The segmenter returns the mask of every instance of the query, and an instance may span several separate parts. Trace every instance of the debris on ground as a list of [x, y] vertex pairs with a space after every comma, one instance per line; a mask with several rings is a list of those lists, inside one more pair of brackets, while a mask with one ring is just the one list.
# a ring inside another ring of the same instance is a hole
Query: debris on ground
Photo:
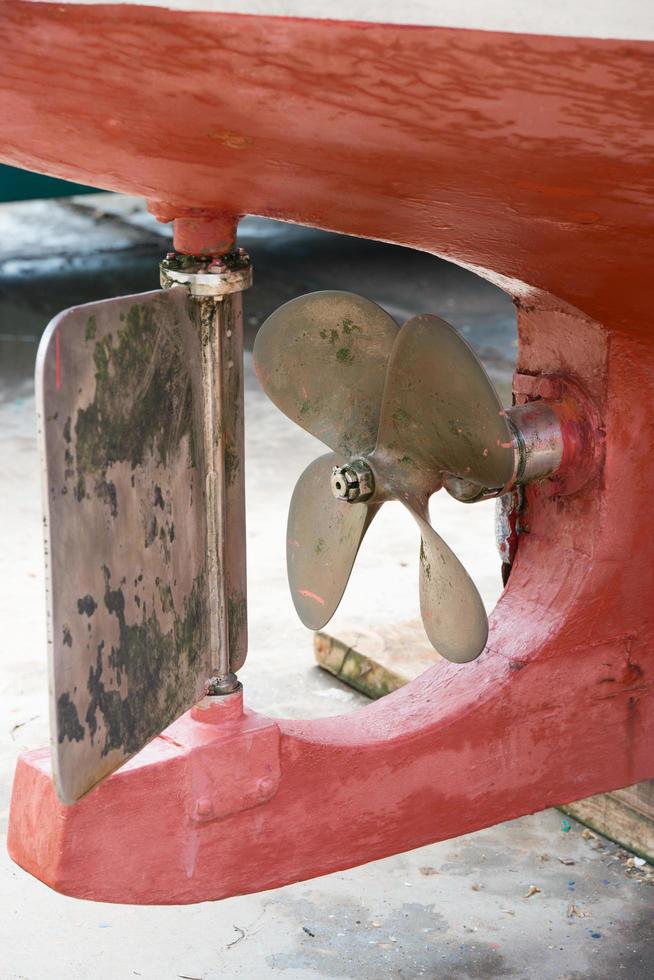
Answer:
[[233, 927], [234, 930], [240, 934], [237, 937], [226, 945], [227, 949], [231, 948], [235, 946], [242, 940], [245, 938], [246, 934], [245, 930], [238, 926], [234, 924]]
[[610, 861], [619, 861], [623, 866], [627, 877], [639, 883], [646, 883], [654, 886], [654, 866], [645, 859], [621, 849], [620, 849], [610, 857]]
[[541, 893], [541, 888], [535, 885], [530, 885], [527, 892], [524, 897], [528, 898], [536, 894]]
[[25, 721], [19, 722], [12, 726], [10, 730], [10, 736], [14, 741], [14, 735], [16, 731], [17, 731], [26, 725], [38, 719], [40, 715], [35, 715], [30, 718], [26, 719]]
[[575, 904], [569, 904], [567, 908], [566, 914], [568, 918], [576, 917], [581, 918], [589, 917], [590, 913], [579, 909]]

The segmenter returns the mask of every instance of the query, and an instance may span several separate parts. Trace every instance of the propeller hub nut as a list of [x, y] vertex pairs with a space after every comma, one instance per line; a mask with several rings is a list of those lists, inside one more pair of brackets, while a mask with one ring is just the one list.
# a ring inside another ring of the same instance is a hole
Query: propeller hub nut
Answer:
[[361, 502], [370, 498], [374, 491], [374, 478], [372, 470], [364, 460], [356, 460], [341, 466], [333, 468], [331, 478], [331, 489], [335, 498], [350, 502]]

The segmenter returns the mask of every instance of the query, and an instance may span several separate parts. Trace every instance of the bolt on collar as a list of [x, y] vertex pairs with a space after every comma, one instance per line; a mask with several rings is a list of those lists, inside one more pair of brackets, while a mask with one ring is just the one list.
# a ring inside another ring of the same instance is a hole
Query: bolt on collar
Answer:
[[360, 459], [333, 468], [331, 478], [331, 487], [332, 493], [336, 499], [349, 502], [364, 501], [370, 498], [374, 492], [375, 485], [373, 472], [364, 460]]
[[242, 248], [238, 248], [222, 256], [196, 256], [170, 252], [160, 264], [160, 280], [162, 288], [169, 288], [176, 285], [185, 285], [192, 296], [208, 296], [219, 297], [244, 290], [252, 286], [252, 268], [249, 254]]
[[205, 683], [205, 696], [223, 696], [233, 694], [242, 687], [235, 673], [230, 672], [221, 676], [217, 675], [208, 679]]

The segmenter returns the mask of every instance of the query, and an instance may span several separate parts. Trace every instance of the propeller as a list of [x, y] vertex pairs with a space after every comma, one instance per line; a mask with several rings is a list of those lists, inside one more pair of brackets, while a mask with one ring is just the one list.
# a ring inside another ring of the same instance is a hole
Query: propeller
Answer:
[[442, 656], [460, 664], [476, 658], [485, 646], [489, 625], [480, 595], [462, 564], [430, 524], [427, 501], [448, 480], [459, 480], [483, 493], [501, 490], [514, 477], [515, 457], [513, 432], [494, 387], [472, 349], [448, 323], [433, 315], [415, 316], [399, 328], [389, 314], [367, 299], [345, 291], [318, 291], [290, 301], [273, 313], [261, 327], [254, 345], [255, 372], [265, 392], [282, 412], [333, 450], [311, 463], [299, 478], [292, 497], [288, 521], [287, 558], [289, 582], [295, 607], [303, 623], [311, 629], [321, 629], [337, 610], [364, 535], [383, 502], [397, 499], [410, 511], [420, 530], [420, 609], [428, 639]]

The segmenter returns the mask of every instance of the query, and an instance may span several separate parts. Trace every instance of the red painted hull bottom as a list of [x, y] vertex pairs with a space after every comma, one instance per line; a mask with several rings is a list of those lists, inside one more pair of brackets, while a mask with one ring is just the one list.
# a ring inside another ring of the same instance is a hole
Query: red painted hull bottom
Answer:
[[[654, 351], [608, 333], [594, 322], [552, 309], [520, 314], [523, 374], [562, 367], [586, 387], [607, 432], [602, 472], [578, 494], [554, 498], [535, 486], [527, 490], [526, 525], [509, 585], [492, 618], [489, 647], [473, 665], [439, 664], [402, 690], [345, 718], [298, 722], [264, 719], [235, 707], [205, 723], [198, 708], [183, 717], [126, 766], [73, 806], [63, 807], [55, 797], [46, 750], [20, 759], [13, 789], [8, 845], [12, 859], [46, 883], [65, 894], [112, 902], [147, 903], [198, 902], [266, 889], [344, 868], [598, 792], [620, 787], [654, 775], [654, 564], [651, 560], [654, 511], [640, 506], [654, 481], [654, 456], [641, 452], [633, 433], [648, 432], [654, 407]], [[627, 390], [638, 390], [638, 399], [624, 398]]]

